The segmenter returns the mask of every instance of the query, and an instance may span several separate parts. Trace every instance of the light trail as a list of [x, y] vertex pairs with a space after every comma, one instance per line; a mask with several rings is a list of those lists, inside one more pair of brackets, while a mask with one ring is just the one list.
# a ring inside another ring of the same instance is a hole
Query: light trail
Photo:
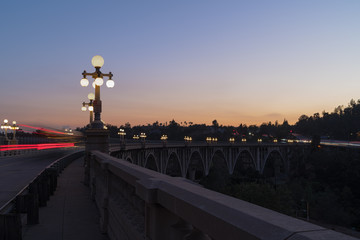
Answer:
[[30, 144], [12, 145], [0, 145], [0, 151], [6, 151], [19, 150], [34, 149], [41, 150], [48, 149], [59, 148], [74, 147], [74, 143], [48, 143], [46, 144]]
[[62, 132], [48, 129], [44, 128], [43, 128], [32, 126], [22, 124], [18, 124], [18, 125], [23, 127], [30, 128], [42, 131], [47, 132], [58, 134], [67, 135], [71, 135], [68, 133]]

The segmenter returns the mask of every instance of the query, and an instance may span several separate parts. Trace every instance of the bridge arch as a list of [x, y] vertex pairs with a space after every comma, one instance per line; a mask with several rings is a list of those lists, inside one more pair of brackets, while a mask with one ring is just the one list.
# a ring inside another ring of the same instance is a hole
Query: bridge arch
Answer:
[[153, 153], [149, 153], [146, 157], [145, 163], [144, 166], [146, 168], [159, 172], [159, 167], [154, 154]]
[[193, 181], [197, 181], [201, 180], [202, 177], [205, 176], [205, 171], [204, 158], [203, 160], [201, 153], [197, 150], [195, 150], [190, 153], [190, 155], [188, 165], [186, 171], [186, 178], [187, 178]]
[[216, 149], [212, 155], [211, 158], [211, 160], [208, 167], [209, 171], [215, 168], [218, 169], [218, 168], [225, 169], [227, 170], [230, 175], [229, 164], [226, 157], [223, 151], [219, 149]]
[[277, 184], [277, 181], [284, 179], [286, 176], [286, 163], [284, 158], [280, 151], [278, 149], [274, 149], [270, 151], [269, 152], [265, 159], [261, 174], [270, 181], [275, 182], [273, 183]]
[[166, 162], [165, 172], [166, 174], [167, 175], [175, 177], [179, 177], [182, 176], [181, 169], [181, 163], [177, 154], [175, 151], [172, 151], [169, 155], [169, 156]]
[[253, 154], [247, 149], [242, 149], [238, 154], [235, 159], [233, 172], [232, 173], [232, 181], [238, 183], [244, 182], [253, 181], [253, 179], [259, 177], [259, 172], [256, 167], [256, 163]]
[[224, 188], [228, 185], [230, 178], [229, 164], [222, 149], [214, 149], [214, 151], [209, 162], [208, 170], [208, 174], [202, 179], [201, 184], [208, 188], [218, 191], [224, 190]]
[[238, 154], [235, 159], [234, 168], [234, 172], [240, 172], [247, 169], [251, 168], [252, 169], [256, 169], [256, 163], [254, 157], [251, 152], [247, 149], [242, 149]]

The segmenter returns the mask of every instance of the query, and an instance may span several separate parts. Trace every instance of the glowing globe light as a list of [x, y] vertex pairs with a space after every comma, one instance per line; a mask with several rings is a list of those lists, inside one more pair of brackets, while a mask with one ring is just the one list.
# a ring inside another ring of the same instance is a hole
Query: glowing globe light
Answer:
[[83, 79], [82, 78], [80, 82], [81, 86], [86, 87], [90, 84], [89, 83], [88, 79], [84, 78]]
[[96, 78], [95, 80], [95, 84], [98, 86], [102, 86], [104, 81], [103, 80], [102, 78]]
[[104, 59], [99, 55], [97, 55], [93, 57], [91, 63], [92, 61], [92, 65], [95, 67], [102, 67], [104, 64]]
[[4, 123], [8, 123], [8, 120], [6, 119], [4, 119]]
[[92, 86], [94, 89], [96, 85], [95, 84], [95, 80], [92, 84]]
[[92, 112], [94, 110], [93, 106], [89, 106], [88, 109], [88, 110]]
[[114, 81], [112, 79], [108, 79], [110, 80], [107, 80], [106, 85], [108, 88], [113, 88], [114, 86]]
[[82, 111], [86, 111], [86, 107], [84, 105], [81, 109]]
[[89, 101], [90, 100], [94, 100], [95, 98], [95, 97], [94, 93], [89, 93], [88, 96]]
[[16, 121], [11, 122], [15, 125], [16, 123]]

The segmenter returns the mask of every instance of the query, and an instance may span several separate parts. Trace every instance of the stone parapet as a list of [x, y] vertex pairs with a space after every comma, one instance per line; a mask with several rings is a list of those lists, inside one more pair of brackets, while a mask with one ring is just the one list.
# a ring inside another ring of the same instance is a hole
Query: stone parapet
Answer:
[[112, 239], [150, 239], [154, 240], [171, 239], [217, 239], [221, 240], [256, 239], [278, 240], [283, 239], [298, 239], [305, 240], [326, 239], [349, 240], [355, 238], [294, 218], [276, 212], [250, 203], [209, 190], [182, 178], [173, 178], [127, 162], [97, 151], [92, 151], [90, 158], [90, 185], [92, 195], [100, 211], [102, 230]]

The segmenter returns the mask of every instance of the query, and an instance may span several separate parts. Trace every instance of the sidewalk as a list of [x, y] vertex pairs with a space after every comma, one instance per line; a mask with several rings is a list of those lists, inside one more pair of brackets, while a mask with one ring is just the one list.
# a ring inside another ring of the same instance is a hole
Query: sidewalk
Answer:
[[84, 173], [83, 158], [79, 158], [69, 165], [61, 174], [58, 179], [58, 184], [57, 189], [54, 194], [47, 203], [47, 206], [40, 208], [39, 217], [40, 215], [40, 224], [28, 226], [26, 224], [23, 228], [23, 240], [45, 240], [49, 239], [54, 240], [80, 240], [84, 239], [99, 240], [108, 240], [107, 236], [100, 233], [98, 209], [97, 209], [94, 202], [90, 198], [89, 188], [83, 185]]

